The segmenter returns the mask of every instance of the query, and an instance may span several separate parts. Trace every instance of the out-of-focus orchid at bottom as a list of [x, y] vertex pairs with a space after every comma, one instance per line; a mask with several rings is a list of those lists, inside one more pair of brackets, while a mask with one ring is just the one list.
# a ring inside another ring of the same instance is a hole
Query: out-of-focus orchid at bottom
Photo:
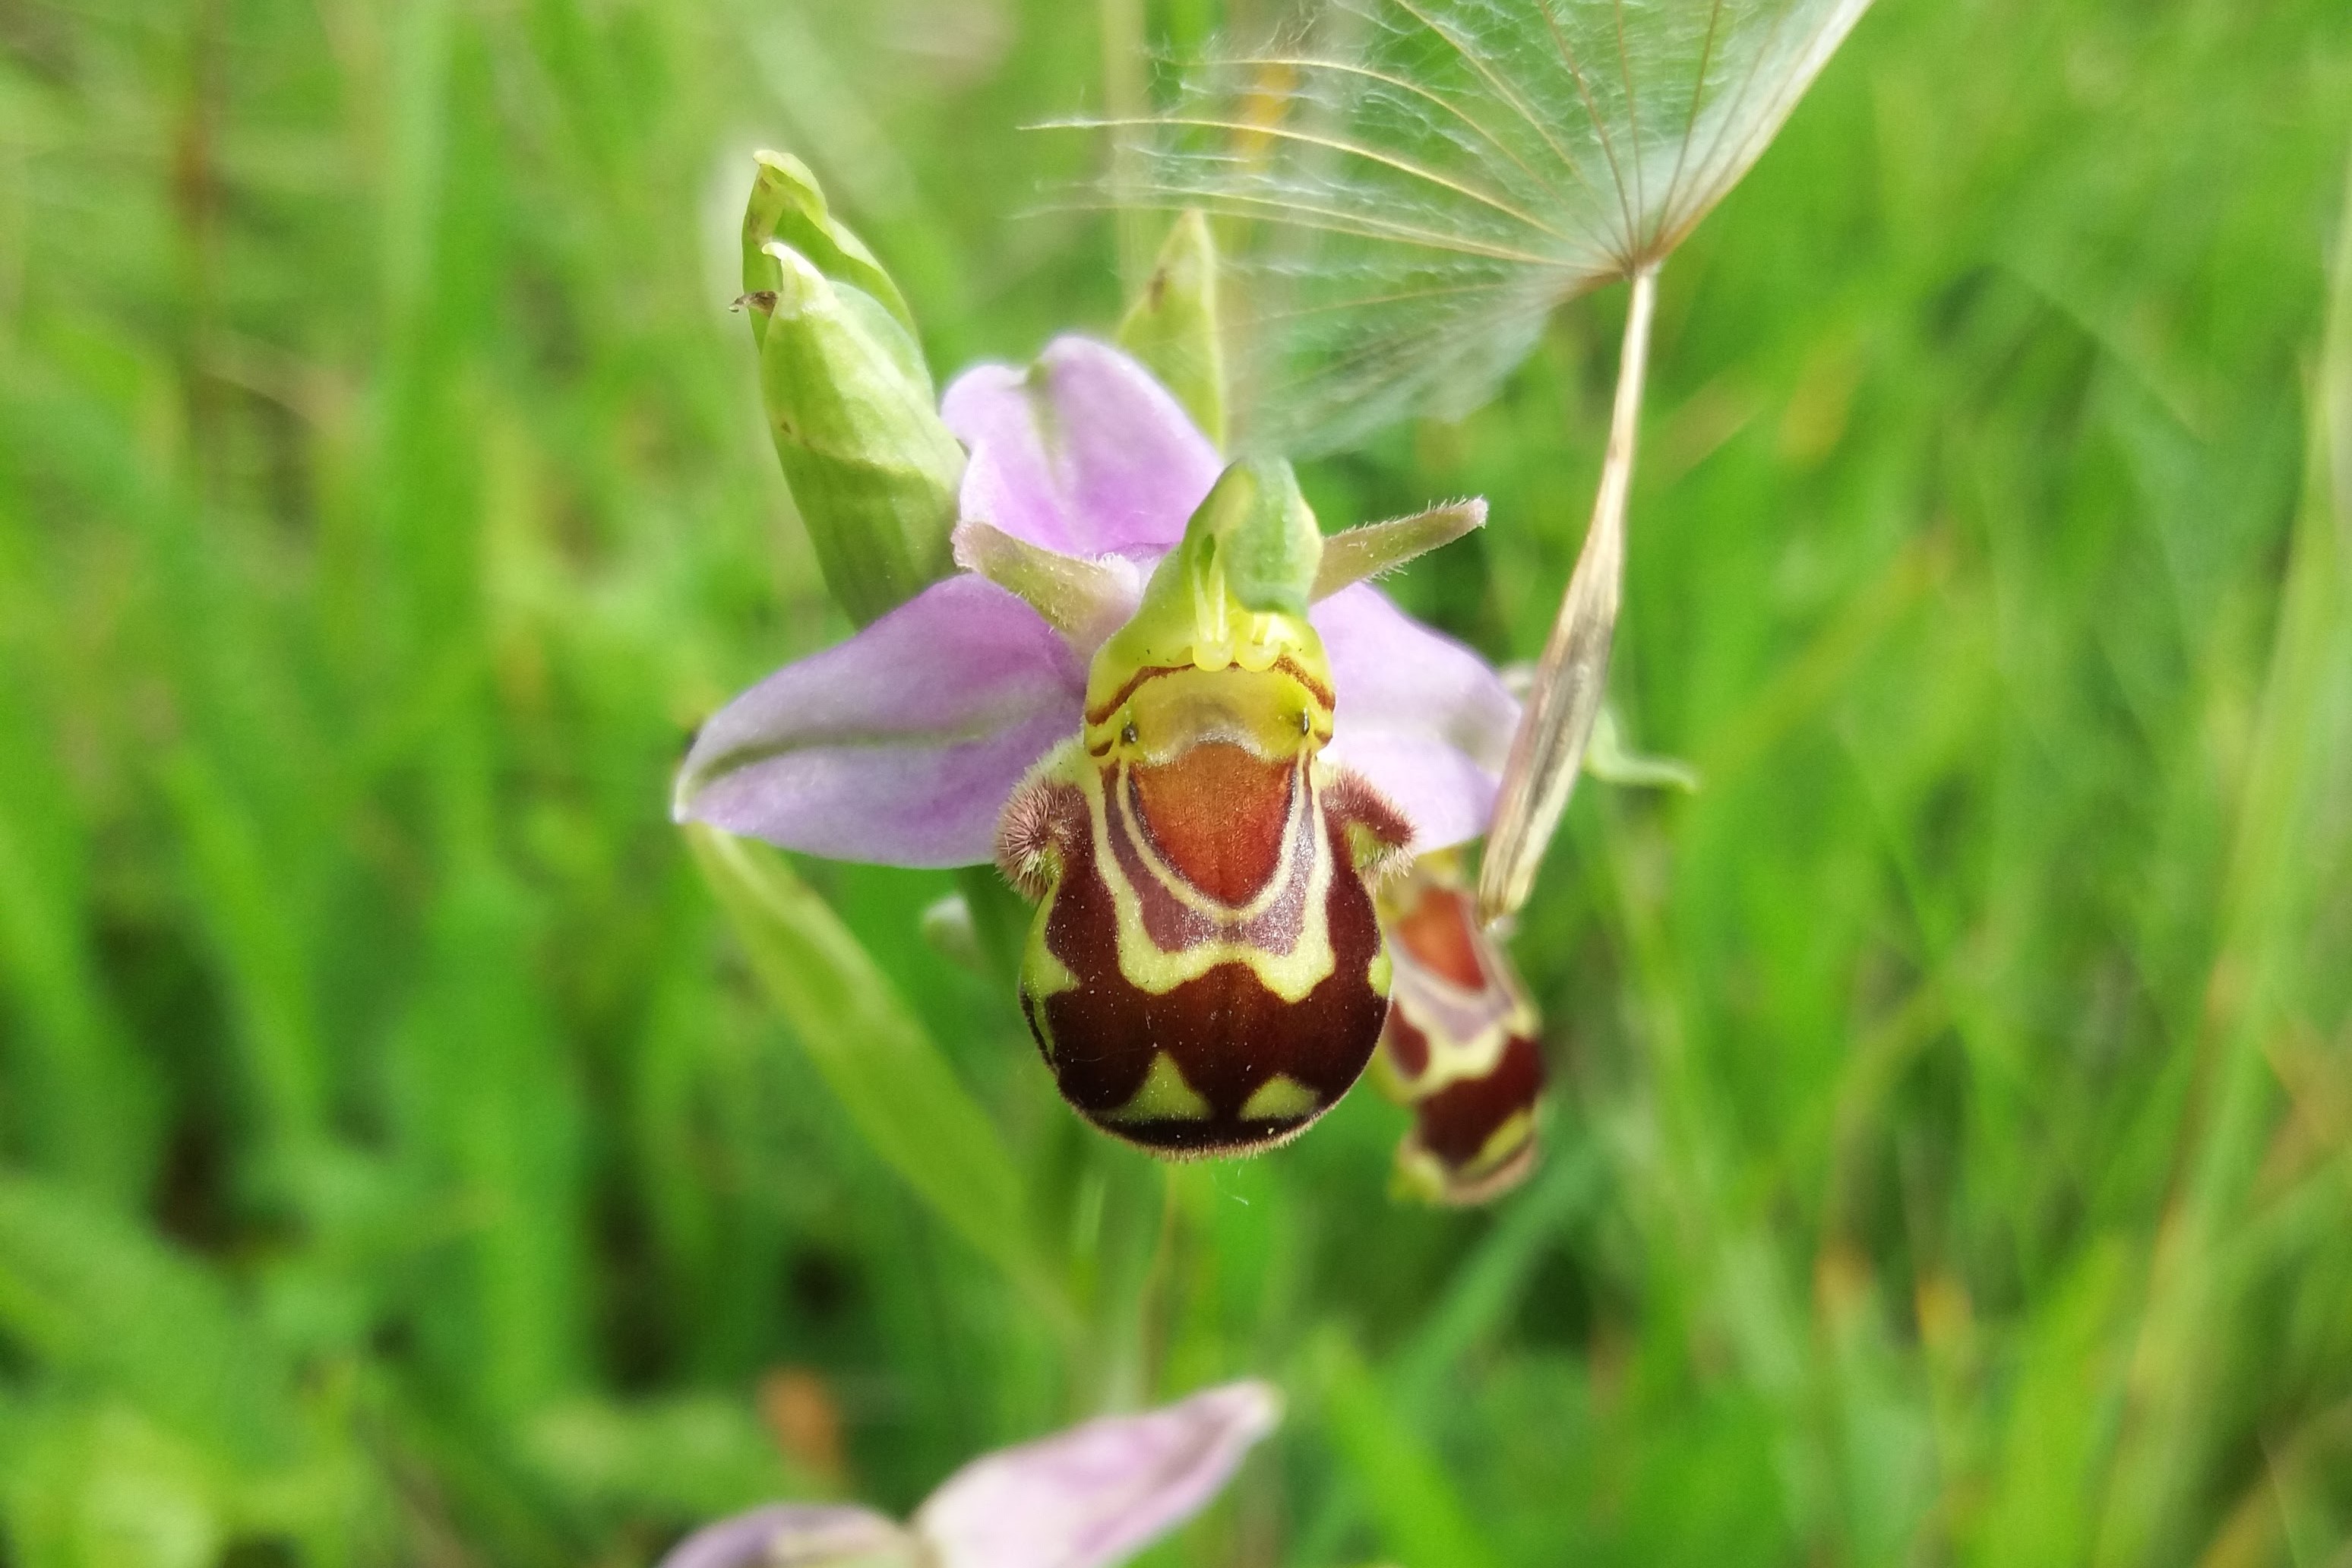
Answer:
[[1442, 854], [1426, 858], [1382, 892], [1381, 906], [1394, 967], [1391, 1003], [1382, 1037], [1376, 1079], [1387, 1094], [1413, 1110], [1415, 1124], [1398, 1149], [1398, 1181], [1402, 1189], [1429, 1201], [1452, 1205], [1484, 1203], [1522, 1182], [1536, 1163], [1541, 1097], [1546, 1077], [1536, 1010], [1496, 941], [1477, 921], [1475, 900], [1463, 883], [1456, 856]]
[[968, 450], [953, 550], [963, 573], [933, 584], [842, 644], [782, 669], [728, 705], [699, 733], [677, 779], [676, 814], [806, 852], [886, 864], [939, 868], [995, 860], [1038, 908], [1021, 975], [1024, 1013], [1064, 1096], [1098, 1127], [1161, 1154], [1246, 1153], [1292, 1137], [1336, 1102], [1370, 1060], [1387, 1010], [1389, 963], [1372, 904], [1375, 885], [1406, 858], [1475, 837], [1488, 820], [1518, 710], [1492, 669], [1468, 649], [1414, 623], [1362, 579], [1480, 523], [1475, 501], [1324, 538], [1284, 463], [1222, 463], [1174, 398], [1137, 363], [1101, 342], [1064, 337], [1027, 370], [982, 365], [948, 388], [940, 416]]
[[1103, 1417], [1031, 1443], [982, 1456], [949, 1478], [904, 1525], [871, 1510], [844, 1505], [779, 1504], [751, 1510], [698, 1530], [666, 1555], [658, 1568], [1111, 1568], [1190, 1518], [1218, 1496], [1245, 1455], [1279, 1421], [1280, 1399], [1268, 1384], [1248, 1380], [1213, 1388], [1141, 1415]]

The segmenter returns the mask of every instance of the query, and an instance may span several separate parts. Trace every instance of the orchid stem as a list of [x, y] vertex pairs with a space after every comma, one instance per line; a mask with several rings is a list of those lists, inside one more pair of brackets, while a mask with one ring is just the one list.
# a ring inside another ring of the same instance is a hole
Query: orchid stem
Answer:
[[1655, 296], [1655, 270], [1647, 268], [1633, 274], [1608, 444], [1590, 526], [1531, 687], [1511, 749], [1480, 874], [1478, 896], [1481, 919], [1489, 923], [1514, 913], [1524, 904], [1572, 792], [1602, 699], [1613, 631], [1622, 596], [1625, 520]]

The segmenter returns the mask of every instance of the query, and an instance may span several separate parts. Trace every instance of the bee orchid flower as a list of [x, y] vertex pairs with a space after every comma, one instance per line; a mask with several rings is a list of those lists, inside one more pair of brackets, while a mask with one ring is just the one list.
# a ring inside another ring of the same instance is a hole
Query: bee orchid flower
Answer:
[[1292, 1137], [1338, 1100], [1370, 1059], [1386, 1016], [1390, 965], [1372, 900], [1382, 878], [1417, 855], [1472, 839], [1486, 827], [1519, 711], [1494, 670], [1468, 648], [1414, 622], [1363, 579], [1483, 521], [1476, 501], [1324, 536], [1283, 462], [1224, 463], [1174, 396], [1133, 359], [1103, 342], [1065, 336], [1028, 369], [983, 364], [951, 384], [940, 417], [966, 450], [951, 549], [958, 570], [875, 618], [848, 640], [783, 668], [727, 705], [698, 733], [677, 781], [675, 814], [809, 854], [932, 868], [996, 861], [1038, 908], [1022, 971], [1023, 1008], [1064, 1096], [1097, 1126], [1160, 1154], [1244, 1153]]
[[1210, 1389], [1169, 1406], [1139, 1415], [1101, 1418], [1034, 1442], [981, 1457], [947, 1479], [905, 1525], [864, 1507], [776, 1503], [698, 1530], [665, 1557], [659, 1568], [1111, 1568], [1205, 1507], [1221, 1491], [1246, 1453], [1278, 1420], [1279, 1399], [1264, 1383], [1242, 1382]]
[[1380, 901], [1392, 956], [1392, 995], [1376, 1066], [1376, 1079], [1388, 1096], [1413, 1110], [1414, 1123], [1397, 1151], [1397, 1185], [1404, 1193], [1432, 1203], [1458, 1205], [1484, 1203], [1522, 1182], [1534, 1166], [1546, 1071], [1536, 1010], [1504, 950], [1479, 921], [1456, 855], [1431, 854], [1381, 889]]

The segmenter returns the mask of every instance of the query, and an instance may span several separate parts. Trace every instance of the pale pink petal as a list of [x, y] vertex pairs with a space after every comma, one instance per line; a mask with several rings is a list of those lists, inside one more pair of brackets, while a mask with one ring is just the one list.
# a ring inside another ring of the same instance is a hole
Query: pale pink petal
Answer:
[[1420, 854], [1481, 837], [1487, 827], [1520, 710], [1493, 669], [1471, 649], [1412, 620], [1372, 586], [1357, 584], [1318, 603], [1310, 613], [1330, 661], [1336, 697], [1333, 739], [1325, 754], [1331, 762], [1360, 773], [1405, 814], [1414, 827], [1413, 851]]
[[915, 1515], [915, 1529], [937, 1553], [940, 1568], [1107, 1568], [1126, 1559], [1202, 1509], [1221, 1490], [1248, 1449], [1276, 1424], [1279, 1398], [1266, 1384], [1244, 1382], [1220, 1386], [1143, 1415], [1104, 1417], [1028, 1445], [984, 1456], [950, 1477]]
[[998, 812], [1025, 770], [1055, 744], [1077, 733], [1083, 710], [1084, 665], [1028, 605], [993, 584], [967, 574], [937, 584], [843, 643], [788, 666], [737, 698], [702, 728], [679, 774], [675, 815], [827, 858], [900, 866], [945, 867], [990, 859]]
[[966, 372], [949, 386], [941, 404], [942, 419], [971, 452], [960, 492], [961, 515], [1045, 549], [1088, 557], [1123, 550], [1171, 547], [1222, 469], [1216, 452], [1170, 393], [1133, 359], [1105, 343], [1066, 335], [1055, 341], [1030, 368], [985, 363]]
[[657, 1568], [824, 1568], [835, 1564], [871, 1568], [898, 1563], [915, 1568], [921, 1563], [919, 1545], [906, 1530], [881, 1515], [861, 1508], [828, 1505], [776, 1504], [757, 1509], [704, 1527], [688, 1537], [662, 1559]]

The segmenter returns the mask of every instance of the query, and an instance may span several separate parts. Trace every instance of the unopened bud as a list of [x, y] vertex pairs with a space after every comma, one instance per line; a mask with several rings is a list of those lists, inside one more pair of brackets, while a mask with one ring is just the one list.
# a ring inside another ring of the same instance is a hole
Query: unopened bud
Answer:
[[950, 543], [965, 453], [938, 415], [919, 346], [898, 310], [845, 278], [834, 278], [793, 246], [771, 239], [760, 253], [770, 285], [746, 294], [761, 348], [760, 385], [778, 457], [833, 596], [862, 626], [954, 571]]
[[1118, 329], [1118, 341], [1171, 390], [1214, 447], [1222, 450], [1225, 442], [1225, 364], [1221, 336], [1218, 284], [1219, 260], [1206, 216], [1196, 208], [1182, 213], [1164, 243], [1142, 294], [1132, 303]]
[[955, 527], [955, 489], [964, 471], [964, 450], [943, 425], [906, 298], [871, 250], [825, 207], [825, 194], [804, 163], [782, 153], [756, 153], [758, 171], [743, 216], [743, 300], [760, 355], [760, 392], [781, 464], [834, 598], [862, 626], [956, 570], [947, 538]]
[[[848, 284], [880, 303], [913, 339], [918, 330], [911, 311], [893, 279], [856, 235], [832, 216], [821, 186], [804, 164], [785, 153], [765, 150], [754, 153], [758, 172], [744, 218], [742, 237], [743, 291], [748, 300], [775, 291], [780, 286], [778, 263], [766, 253], [770, 244], [780, 239], [831, 280]], [[752, 319], [755, 342], [764, 342], [766, 320], [755, 310]]]

